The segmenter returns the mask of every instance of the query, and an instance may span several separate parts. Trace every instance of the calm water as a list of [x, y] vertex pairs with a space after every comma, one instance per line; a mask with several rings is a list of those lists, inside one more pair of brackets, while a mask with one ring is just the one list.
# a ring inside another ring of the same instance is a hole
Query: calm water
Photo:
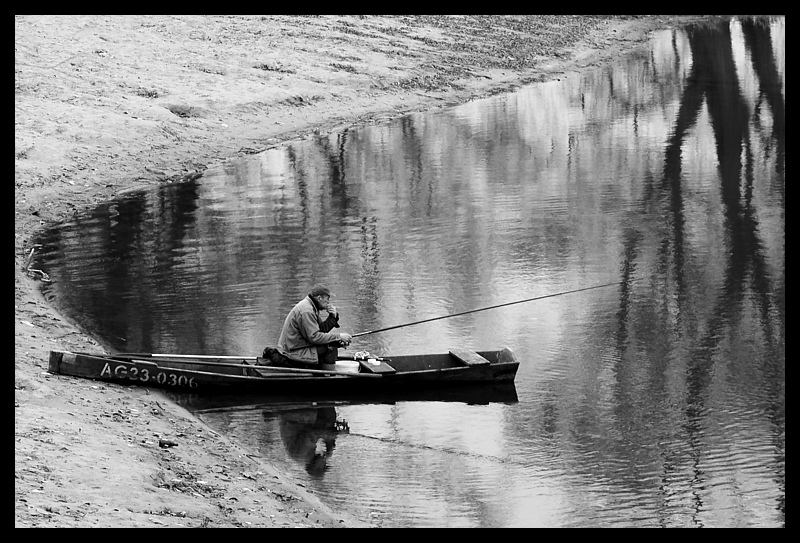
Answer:
[[[64, 224], [45, 235], [38, 265], [53, 276], [45, 294], [112, 350], [253, 355], [276, 341], [284, 315], [317, 279], [333, 287], [345, 331], [358, 332], [619, 280], [619, 285], [359, 337], [352, 347], [387, 354], [442, 352], [455, 345], [479, 350], [510, 346], [521, 359], [514, 401], [401, 401], [388, 404], [267, 406], [202, 412], [205, 421], [273, 460], [327, 503], [383, 526], [669, 526], [785, 526], [785, 19], [744, 19], [657, 34], [648, 51], [603, 70], [536, 85], [512, 94], [430, 114], [411, 115], [391, 123], [317, 137], [227, 164], [192, 182], [127, 196]], [[328, 454], [310, 461], [324, 443]]]

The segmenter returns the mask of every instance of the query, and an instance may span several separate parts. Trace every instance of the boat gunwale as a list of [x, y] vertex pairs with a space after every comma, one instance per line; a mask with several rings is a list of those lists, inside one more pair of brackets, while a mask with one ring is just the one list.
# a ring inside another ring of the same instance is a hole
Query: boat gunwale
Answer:
[[[476, 371], [476, 368], [469, 366], [460, 366], [411, 370], [400, 370], [393, 374], [354, 373], [331, 370], [305, 370], [297, 367], [297, 372], [276, 373], [275, 375], [251, 376], [211, 372], [186, 368], [181, 368], [146, 360], [137, 359], [121, 360], [113, 357], [99, 356], [86, 353], [72, 353], [77, 355], [94, 357], [103, 360], [110, 360], [124, 364], [135, 364], [154, 365], [159, 368], [211, 376], [232, 377], [244, 377], [258, 380], [283, 378], [294, 379], [303, 377], [310, 378], [330, 379], [332, 377], [349, 377], [362, 376], [372, 378], [380, 377], [391, 379], [405, 376], [426, 375], [441, 373]], [[221, 367], [226, 367], [259, 370], [271, 367], [247, 364], [228, 364]], [[494, 362], [483, 367], [487, 369], [517, 365], [520, 363], [515, 362]], [[178, 360], [171, 360], [180, 364], [190, 364], [193, 362], [186, 362]], [[196, 364], [212, 365], [216, 363], [203, 361]]]
[[[140, 362], [144, 364], [155, 364], [162, 368], [171, 367], [158, 362], [172, 362], [176, 364], [199, 365], [239, 368], [249, 368], [256, 369], [269, 368], [278, 369], [273, 366], [264, 366], [256, 364], [247, 364], [245, 360], [257, 360], [258, 357], [221, 356], [205, 355], [179, 355], [153, 354], [149, 360], [132, 357], [143, 356], [141, 353], [133, 354], [124, 353], [108, 355], [99, 355], [81, 352], [76, 354], [104, 359], [106, 358], [122, 362]], [[285, 373], [297, 373], [299, 377], [303, 373], [319, 374], [323, 378], [327, 379], [331, 376], [361, 376], [380, 377], [392, 379], [407, 376], [432, 375], [438, 373], [465, 372], [475, 372], [478, 368], [467, 365], [414, 369], [396, 369], [396, 373], [388, 374], [373, 374], [365, 372], [356, 373], [317, 369], [291, 368]], [[412, 359], [439, 358], [446, 360], [450, 358], [450, 353], [437, 353], [435, 354], [401, 355], [390, 357], [377, 357], [389, 362], [395, 360]], [[495, 361], [487, 360], [486, 368], [503, 368], [513, 366], [519, 367], [519, 363], [512, 354], [512, 359], [505, 361]], [[510, 349], [500, 349], [493, 351], [476, 351], [485, 358], [484, 354], [497, 354]], [[243, 360], [241, 364], [205, 360], [205, 358], [223, 360]], [[185, 368], [175, 368], [181, 371], [202, 371]], [[255, 379], [272, 379], [275, 377], [266, 375]], [[218, 374], [225, 376], [236, 376], [232, 374]], [[205, 372], [211, 375], [218, 375], [212, 372]], [[190, 360], [194, 356], [198, 360]]]
[[[223, 378], [242, 378], [258, 380], [276, 380], [284, 378], [294, 380], [303, 378], [307, 379], [318, 378], [326, 379], [358, 376], [371, 378], [380, 377], [380, 374], [360, 374], [331, 370], [323, 370], [296, 368], [283, 368], [271, 367], [275, 370], [290, 370], [284, 372], [276, 371], [274, 375], [265, 375], [257, 376], [239, 375], [231, 373], [218, 373], [188, 368], [177, 367], [148, 360], [138, 359], [120, 359], [112, 355], [97, 355], [80, 352], [73, 352], [72, 354], [104, 360], [122, 364], [143, 365], [153, 365], [162, 370], [178, 371]], [[221, 367], [225, 367], [258, 370], [270, 367], [249, 364], [215, 363]], [[190, 364], [194, 363], [181, 360], [170, 360], [179, 364]], [[214, 362], [203, 361], [195, 364], [202, 365], [215, 365]]]

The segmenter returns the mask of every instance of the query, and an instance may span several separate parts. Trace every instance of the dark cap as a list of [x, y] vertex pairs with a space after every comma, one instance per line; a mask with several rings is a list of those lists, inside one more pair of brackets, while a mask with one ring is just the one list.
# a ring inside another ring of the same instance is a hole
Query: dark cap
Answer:
[[310, 292], [310, 296], [315, 296], [324, 295], [331, 296], [332, 294], [329, 288], [324, 285], [317, 283], [312, 288]]

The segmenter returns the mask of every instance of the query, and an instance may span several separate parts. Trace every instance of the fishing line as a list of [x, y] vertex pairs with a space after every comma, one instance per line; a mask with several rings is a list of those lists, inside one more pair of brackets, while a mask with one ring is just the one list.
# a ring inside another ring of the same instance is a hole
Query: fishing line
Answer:
[[533, 466], [530, 462], [523, 462], [509, 458], [501, 457], [446, 448], [439, 448], [427, 445], [423, 445], [404, 442], [397, 439], [373, 436], [350, 431], [342, 434], [342, 437], [349, 436], [359, 437], [389, 444], [396, 445], [433, 452], [437, 452], [451, 454], [489, 461], [501, 464], [512, 464], [527, 467]]
[[400, 328], [463, 315], [523, 303], [564, 295], [612, 286], [638, 281], [644, 278], [636, 278], [619, 281], [572, 290], [549, 294], [526, 299], [509, 302], [482, 308], [475, 309], [448, 315], [430, 318], [418, 321], [402, 324], [392, 326], [375, 330], [361, 332], [351, 335], [351, 337], [357, 337]]

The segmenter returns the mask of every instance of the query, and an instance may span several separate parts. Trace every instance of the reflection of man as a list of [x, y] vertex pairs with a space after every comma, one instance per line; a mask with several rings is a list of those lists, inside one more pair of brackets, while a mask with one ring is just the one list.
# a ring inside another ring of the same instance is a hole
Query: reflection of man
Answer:
[[[330, 303], [331, 291], [323, 285], [317, 283], [305, 298], [296, 304], [286, 317], [278, 342], [277, 351], [268, 347], [264, 352], [264, 357], [272, 360], [273, 365], [280, 366], [308, 367], [320, 364], [335, 364], [338, 354], [337, 347], [341, 346], [346, 347], [351, 341], [351, 334], [330, 332], [334, 328], [339, 327], [337, 309]], [[329, 314], [323, 322], [319, 313], [324, 310]]]
[[335, 447], [335, 437], [341, 423], [337, 422], [335, 408], [330, 407], [314, 408], [300, 409], [283, 412], [279, 415], [279, 422], [281, 437], [288, 454], [295, 460], [302, 463], [309, 475], [322, 476], [327, 468], [327, 461]]

